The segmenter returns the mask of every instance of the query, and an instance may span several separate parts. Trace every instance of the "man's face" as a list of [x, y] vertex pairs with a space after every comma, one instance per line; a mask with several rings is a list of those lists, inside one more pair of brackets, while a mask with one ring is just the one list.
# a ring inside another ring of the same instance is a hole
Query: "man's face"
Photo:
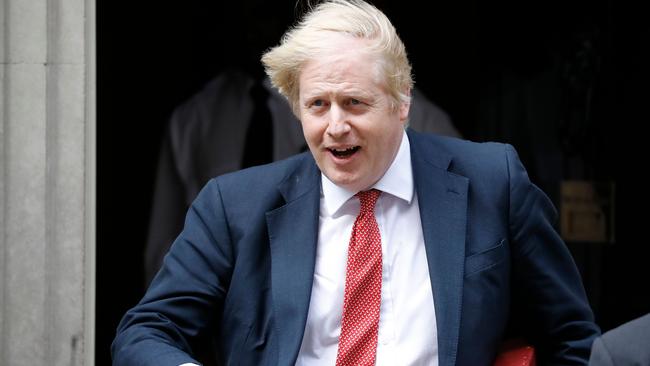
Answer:
[[363, 49], [367, 41], [339, 35], [333, 35], [326, 41], [333, 48], [326, 56], [311, 60], [304, 65], [299, 80], [299, 112], [305, 138], [320, 170], [334, 183], [350, 190], [356, 191], [368, 189], [382, 177], [394, 159], [400, 144], [408, 113], [408, 105], [404, 104], [397, 108], [391, 108], [391, 98], [378, 73], [377, 61]]

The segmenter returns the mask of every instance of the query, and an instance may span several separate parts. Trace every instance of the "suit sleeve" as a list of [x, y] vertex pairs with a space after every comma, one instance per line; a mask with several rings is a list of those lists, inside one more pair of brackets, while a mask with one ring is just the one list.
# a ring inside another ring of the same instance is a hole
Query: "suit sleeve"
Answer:
[[191, 357], [193, 340], [214, 325], [215, 317], [222, 312], [223, 302], [228, 286], [232, 270], [233, 257], [228, 226], [217, 180], [212, 180], [201, 192], [190, 208], [185, 223], [185, 227], [165, 258], [161, 270], [155, 278], [141, 302], [132, 309], [128, 311], [118, 326], [117, 335], [112, 345], [113, 365], [178, 365], [188, 362], [198, 363]]
[[589, 362], [589, 366], [613, 366], [614, 363], [610, 354], [602, 337], [598, 337], [593, 344], [592, 351]]
[[531, 182], [513, 147], [506, 144], [506, 156], [508, 163], [510, 197], [509, 208], [509, 227], [512, 256], [512, 272], [513, 311], [521, 324], [522, 331], [535, 346], [540, 364], [583, 365], [587, 363], [593, 341], [600, 331], [596, 325], [577, 268], [569, 251], [554, 227], [557, 213], [548, 197]]

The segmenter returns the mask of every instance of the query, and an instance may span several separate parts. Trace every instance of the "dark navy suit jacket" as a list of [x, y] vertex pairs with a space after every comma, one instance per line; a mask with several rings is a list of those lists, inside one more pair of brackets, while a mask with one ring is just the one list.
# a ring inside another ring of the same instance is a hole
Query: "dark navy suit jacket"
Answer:
[[[415, 188], [417, 192], [436, 313], [440, 365], [490, 365], [502, 340], [512, 314], [521, 314], [516, 319], [528, 340], [534, 344], [543, 364], [586, 364], [592, 342], [599, 333], [571, 255], [553, 227], [556, 212], [548, 198], [530, 181], [513, 148], [506, 144], [486, 143], [481, 144], [409, 131]], [[188, 212], [184, 229], [166, 256], [163, 266], [141, 302], [127, 313], [119, 326], [113, 349], [114, 365], [175, 365], [191, 361], [193, 339], [212, 328], [217, 334], [217, 346], [222, 365], [293, 365], [298, 354], [307, 318], [314, 268], [319, 222], [320, 172], [309, 152], [287, 160], [230, 174], [211, 180], [203, 189]]]

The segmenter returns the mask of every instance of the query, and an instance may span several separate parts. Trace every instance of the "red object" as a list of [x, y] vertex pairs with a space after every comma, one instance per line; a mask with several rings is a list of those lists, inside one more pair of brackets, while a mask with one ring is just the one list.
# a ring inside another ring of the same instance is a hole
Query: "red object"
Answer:
[[342, 326], [336, 362], [336, 366], [369, 366], [375, 364], [381, 297], [382, 271], [382, 252], [380, 232], [374, 214], [375, 204], [381, 192], [374, 189], [369, 191], [360, 192], [356, 195], [360, 201], [360, 212], [355, 221], [353, 228], [349, 245], [342, 320]]
[[504, 343], [494, 363], [494, 366], [536, 366], [534, 348], [520, 340], [509, 340]]

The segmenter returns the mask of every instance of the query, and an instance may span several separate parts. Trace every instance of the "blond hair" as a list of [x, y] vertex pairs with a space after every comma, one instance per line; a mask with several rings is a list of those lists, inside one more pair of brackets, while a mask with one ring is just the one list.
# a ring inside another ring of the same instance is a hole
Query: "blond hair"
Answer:
[[411, 66], [408, 60], [404, 44], [398, 36], [396, 30], [385, 15], [375, 7], [361, 0], [328, 0], [319, 4], [308, 12], [296, 26], [288, 30], [281, 39], [281, 43], [264, 54], [262, 59], [266, 72], [272, 83], [289, 101], [294, 112], [298, 115], [299, 77], [305, 63], [327, 50], [323, 44], [324, 33], [335, 32], [370, 41], [366, 50], [376, 55], [378, 70], [392, 99], [392, 107], [397, 108], [401, 103], [410, 103], [410, 91], [414, 85], [411, 73]]

